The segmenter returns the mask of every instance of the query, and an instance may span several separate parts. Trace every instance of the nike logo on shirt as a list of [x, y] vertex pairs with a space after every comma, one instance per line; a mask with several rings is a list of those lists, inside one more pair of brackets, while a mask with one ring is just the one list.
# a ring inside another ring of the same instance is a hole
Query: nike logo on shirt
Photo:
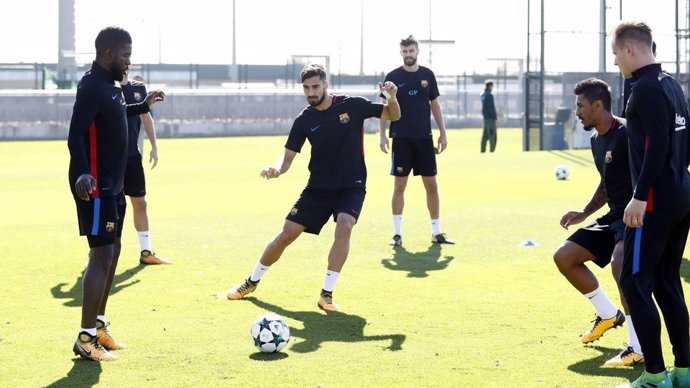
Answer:
[[309, 129], [311, 130], [309, 131], [314, 132], [319, 129], [321, 125], [318, 125]]

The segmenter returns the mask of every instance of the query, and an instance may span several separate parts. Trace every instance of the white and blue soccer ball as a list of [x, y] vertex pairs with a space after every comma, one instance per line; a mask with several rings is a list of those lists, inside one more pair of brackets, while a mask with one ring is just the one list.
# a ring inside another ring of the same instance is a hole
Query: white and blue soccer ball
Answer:
[[290, 330], [283, 318], [276, 314], [270, 313], [260, 317], [252, 324], [250, 332], [256, 348], [265, 353], [270, 353], [279, 352], [287, 346], [290, 338]]
[[569, 176], [569, 169], [567, 166], [563, 165], [557, 165], [555, 169], [555, 175], [558, 180], [566, 180]]

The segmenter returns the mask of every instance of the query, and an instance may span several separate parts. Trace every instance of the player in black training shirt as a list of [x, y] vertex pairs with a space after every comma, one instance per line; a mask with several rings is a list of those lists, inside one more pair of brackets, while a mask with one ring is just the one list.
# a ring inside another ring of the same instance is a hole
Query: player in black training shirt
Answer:
[[[398, 86], [397, 96], [401, 109], [401, 119], [390, 124], [390, 135], [392, 139], [391, 166], [390, 174], [394, 176], [394, 188], [391, 202], [393, 223], [393, 237], [389, 244], [395, 246], [402, 246], [402, 216], [404, 205], [404, 194], [411, 171], [415, 176], [421, 175], [426, 194], [426, 202], [431, 221], [432, 243], [453, 244], [455, 243], [441, 231], [440, 220], [440, 201], [436, 177], [437, 173], [436, 156], [447, 148], [447, 137], [440, 104], [438, 100], [439, 92], [435, 76], [431, 70], [416, 63], [419, 52], [418, 41], [411, 35], [400, 42], [400, 52], [404, 62], [402, 66], [386, 74], [385, 81], [390, 81]], [[387, 120], [380, 120], [380, 148], [384, 153], [388, 153], [389, 142], [386, 133]], [[439, 129], [438, 147], [434, 146], [429, 115], [434, 117]]]
[[[138, 142], [141, 127], [143, 126], [151, 145], [149, 162], [152, 163], [152, 169], [157, 165], [158, 159], [156, 135], [154, 123], [151, 114], [148, 112], [143, 114], [128, 116], [128, 129], [129, 133], [128, 150], [128, 158], [124, 181], [124, 195], [129, 196], [132, 206], [132, 216], [140, 246], [140, 263], [146, 265], [169, 264], [170, 261], [157, 256], [152, 249], [150, 241], [149, 221], [147, 209], [145, 175], [144, 173], [142, 155]], [[130, 80], [126, 72], [120, 83], [126, 103], [131, 104], [140, 102], [147, 94], [145, 84], [135, 79]]]
[[[633, 195], [624, 212], [623, 220], [626, 225], [624, 261], [621, 276], [621, 282], [645, 357], [645, 372], [630, 385], [636, 387], [690, 387], [690, 326], [679, 271], [690, 225], [690, 205], [689, 140], [687, 125], [690, 121], [684, 95], [679, 84], [656, 63], [652, 50], [652, 31], [645, 23], [623, 22], [615, 28], [611, 45], [615, 61], [624, 77], [631, 78], [632, 88], [626, 110]], [[675, 359], [673, 371], [667, 375], [661, 348], [661, 323], [657, 305], [663, 315]]]
[[116, 82], [121, 80], [130, 63], [132, 41], [128, 32], [118, 27], [108, 27], [99, 32], [95, 42], [96, 58], [91, 68], [79, 81], [68, 137], [68, 145], [70, 153], [69, 184], [76, 204], [80, 234], [86, 235], [90, 250], [88, 264], [83, 276], [83, 294], [81, 328], [73, 347], [74, 354], [96, 361], [109, 361], [119, 358], [108, 351], [125, 347], [109, 335], [105, 315], [106, 305], [116, 269], [120, 251], [120, 239], [125, 208], [123, 189], [124, 172], [127, 159], [127, 115], [148, 112], [152, 104], [165, 98], [161, 91], [150, 92], [140, 104], [126, 105], [121, 89]]
[[318, 305], [324, 311], [338, 311], [338, 306], [332, 302], [332, 293], [335, 283], [348, 256], [351, 232], [360, 214], [365, 196], [367, 174], [363, 150], [363, 125], [366, 118], [375, 117], [394, 121], [400, 118], [400, 110], [395, 96], [397, 88], [392, 82], [379, 83], [379, 90], [391, 94], [387, 104], [375, 103], [363, 98], [329, 94], [325, 68], [321, 65], [310, 64], [301, 71], [303, 90], [309, 104], [294, 121], [286, 143], [283, 156], [275, 166], [262, 170], [260, 175], [266, 179], [277, 178], [288, 171], [294, 158], [307, 140], [311, 145], [311, 157], [308, 165], [310, 176], [306, 187], [288, 214], [282, 229], [276, 237], [268, 244], [250, 276], [241, 283], [228, 291], [227, 299], [238, 300], [256, 289], [258, 282], [271, 265], [277, 261], [285, 249], [303, 232], [317, 234], [331, 216], [336, 223], [334, 241], [328, 256], [328, 266]]
[[623, 122], [611, 114], [611, 91], [609, 85], [600, 79], [588, 78], [577, 83], [574, 88], [576, 99], [576, 114], [587, 131], [596, 129], [590, 140], [593, 158], [600, 177], [599, 183], [591, 199], [581, 211], [570, 211], [563, 215], [559, 224], [564, 228], [583, 222], [586, 218], [608, 203], [609, 211], [595, 221], [573, 233], [554, 253], [554, 260], [560, 271], [573, 286], [586, 297], [596, 310], [596, 315], [593, 327], [580, 338], [583, 343], [590, 343], [600, 338], [607, 330], [621, 325], [628, 319], [628, 342], [626, 347], [616, 356], [606, 361], [605, 366], [630, 366], [643, 361], [642, 351], [629, 315], [626, 303], [619, 286], [621, 300], [626, 316], [616, 308], [601, 288], [595, 275], [584, 265], [589, 260], [602, 268], [610, 263], [614, 278], [618, 284], [623, 260], [623, 240], [625, 226], [622, 221], [624, 209], [633, 194], [629, 166], [627, 132]]

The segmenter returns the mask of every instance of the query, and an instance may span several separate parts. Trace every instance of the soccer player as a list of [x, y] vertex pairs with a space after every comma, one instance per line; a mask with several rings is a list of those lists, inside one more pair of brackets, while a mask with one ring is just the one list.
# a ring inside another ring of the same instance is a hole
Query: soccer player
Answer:
[[153, 104], [164, 99], [164, 93], [160, 91], [150, 92], [140, 104], [126, 105], [121, 89], [118, 84], [130, 64], [132, 41], [128, 32], [118, 27], [109, 27], [100, 31], [95, 41], [96, 59], [89, 70], [79, 82], [68, 135], [68, 146], [70, 154], [69, 183], [76, 204], [80, 235], [85, 235], [90, 248], [89, 261], [83, 277], [83, 296], [80, 331], [73, 347], [74, 354], [95, 361], [109, 361], [119, 358], [109, 351], [126, 347], [110, 336], [105, 317], [106, 305], [116, 269], [121, 247], [120, 240], [123, 219], [126, 205], [123, 192], [124, 173], [127, 160], [127, 115], [147, 113]]
[[[416, 176], [421, 175], [426, 194], [426, 201], [431, 221], [432, 243], [453, 244], [455, 243], [442, 232], [440, 221], [440, 201], [436, 177], [437, 173], [436, 156], [447, 148], [447, 137], [440, 104], [438, 98], [440, 94], [434, 73], [428, 68], [419, 65], [416, 60], [419, 53], [418, 41], [411, 35], [400, 42], [400, 53], [403, 59], [403, 65], [387, 74], [384, 80], [393, 82], [398, 88], [397, 95], [402, 114], [401, 119], [390, 124], [390, 136], [393, 140], [391, 153], [392, 165], [390, 174], [394, 176], [394, 188], [392, 198], [393, 237], [389, 244], [395, 246], [402, 246], [402, 217], [404, 205], [404, 195], [410, 171]], [[389, 142], [386, 134], [387, 120], [383, 118], [380, 122], [380, 149], [388, 154]], [[438, 146], [434, 147], [430, 121], [431, 113], [439, 128]]]
[[585, 130], [596, 129], [590, 140], [593, 159], [600, 176], [600, 181], [592, 197], [582, 210], [569, 211], [560, 218], [560, 225], [564, 228], [583, 222], [586, 218], [608, 203], [609, 211], [595, 221], [573, 233], [556, 251], [553, 256], [556, 266], [571, 284], [586, 297], [596, 310], [596, 314], [593, 327], [581, 336], [582, 343], [590, 343], [598, 339], [608, 330], [622, 325], [627, 319], [628, 325], [628, 342], [626, 348], [616, 356], [606, 362], [605, 366], [628, 366], [643, 362], [642, 351], [631, 320], [628, 313], [627, 305], [619, 286], [619, 293], [626, 316], [614, 306], [601, 288], [596, 277], [584, 263], [591, 261], [602, 268], [610, 263], [614, 279], [619, 283], [623, 257], [623, 237], [625, 226], [622, 220], [624, 208], [632, 196], [632, 188], [629, 166], [627, 132], [622, 120], [611, 114], [611, 93], [609, 85], [597, 78], [588, 78], [577, 83], [574, 88], [576, 99], [576, 115], [581, 121]]
[[269, 242], [250, 276], [240, 284], [228, 290], [227, 299], [238, 300], [255, 290], [262, 276], [281, 256], [284, 250], [303, 232], [318, 234], [331, 215], [336, 223], [334, 240], [329, 253], [327, 270], [317, 306], [326, 311], [338, 311], [339, 307], [333, 302], [332, 292], [349, 252], [350, 236], [360, 214], [364, 200], [367, 174], [363, 151], [363, 126], [365, 118], [376, 117], [394, 121], [400, 118], [400, 109], [395, 96], [397, 88], [392, 82], [379, 83], [379, 90], [390, 94], [387, 104], [375, 103], [363, 98], [329, 94], [326, 68], [317, 64], [309, 64], [300, 72], [303, 91], [309, 104], [295, 120], [289, 134], [283, 155], [274, 166], [263, 169], [259, 175], [267, 179], [277, 178], [286, 173], [307, 139], [311, 145], [311, 157], [309, 163], [310, 176], [306, 187], [287, 215], [281, 231]]
[[[145, 265], [170, 264], [170, 261], [159, 257], [153, 252], [150, 241], [149, 221], [147, 211], [145, 176], [143, 166], [142, 154], [138, 144], [140, 131], [142, 124], [151, 145], [149, 161], [152, 169], [157, 165], [158, 158], [155, 127], [150, 111], [139, 115], [128, 116], [129, 139], [128, 144], [128, 158], [124, 181], [124, 194], [130, 197], [134, 224], [140, 244], [140, 263]], [[131, 104], [141, 102], [147, 93], [144, 83], [136, 80], [130, 80], [127, 71], [120, 82], [126, 103]]]
[[[624, 259], [620, 282], [634, 322], [645, 357], [645, 372], [631, 383], [630, 387], [690, 387], [690, 325], [679, 270], [690, 226], [690, 161], [688, 128], [690, 117], [684, 95], [679, 83], [656, 63], [652, 50], [652, 31], [647, 24], [639, 22], [623, 22], [614, 29], [611, 46], [615, 61], [624, 77], [630, 78], [633, 86], [626, 108], [630, 160], [633, 188], [633, 196], [625, 208], [623, 220], [626, 225]], [[675, 359], [672, 371], [667, 375], [661, 347], [661, 322], [657, 307], [662, 312]]]

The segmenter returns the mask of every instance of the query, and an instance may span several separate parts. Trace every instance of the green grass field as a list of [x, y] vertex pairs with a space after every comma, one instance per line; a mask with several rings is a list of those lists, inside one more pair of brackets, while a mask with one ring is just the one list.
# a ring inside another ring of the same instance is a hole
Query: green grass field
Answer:
[[[126, 219], [122, 253], [107, 315], [112, 335], [129, 345], [119, 361], [100, 364], [76, 359], [70, 351], [80, 323], [81, 277], [88, 249], [85, 239], [78, 236], [74, 206], [67, 184], [67, 142], [0, 142], [0, 387], [75, 386], [135, 387], [280, 386], [311, 387], [611, 387], [637, 377], [643, 368], [601, 368], [604, 361], [619, 352], [628, 336], [625, 329], [611, 331], [592, 346], [582, 346], [578, 335], [589, 327], [594, 309], [563, 278], [552, 263], [552, 251], [570, 234], [557, 224], [564, 211], [583, 207], [599, 181], [589, 150], [522, 153], [520, 129], [500, 129], [496, 154], [479, 154], [479, 130], [449, 131], [449, 149], [438, 158], [443, 230], [459, 244], [441, 247], [430, 244], [430, 228], [420, 179], [411, 179], [407, 190], [404, 227], [405, 250], [395, 251], [386, 244], [391, 236], [390, 197], [393, 179], [388, 175], [388, 156], [378, 151], [378, 135], [365, 136], [369, 173], [368, 195], [360, 221], [354, 231], [349, 258], [333, 295], [344, 312], [326, 315], [316, 307], [334, 227], [330, 222], [319, 237], [305, 234], [299, 238], [265, 276], [259, 288], [247, 300], [232, 302], [223, 299], [227, 288], [246, 277], [302, 189], [307, 180], [308, 145], [288, 174], [272, 182], [259, 178], [259, 171], [282, 154], [285, 137], [159, 140], [160, 165], [147, 173], [152, 241], [158, 253], [174, 261], [173, 266], [143, 267], [138, 264], [138, 245], [130, 216]], [[284, 316], [292, 331], [291, 342], [282, 354], [262, 355], [253, 346], [249, 333], [251, 322], [269, 310]], [[594, 270], [611, 299], [619, 298], [608, 268]], [[571, 171], [568, 181], [556, 181], [553, 171], [557, 164], [567, 164]], [[672, 364], [670, 346], [663, 333], [667, 365]], [[518, 246], [526, 238], [538, 243], [534, 248]], [[684, 261], [683, 274], [687, 287], [690, 273]]]

